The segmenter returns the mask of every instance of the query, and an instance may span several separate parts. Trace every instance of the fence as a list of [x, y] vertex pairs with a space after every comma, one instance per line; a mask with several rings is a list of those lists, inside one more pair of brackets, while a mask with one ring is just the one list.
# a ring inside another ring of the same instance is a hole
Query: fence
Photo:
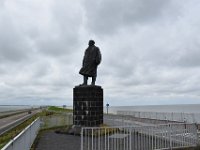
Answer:
[[200, 123], [200, 113], [181, 113], [171, 112], [173, 113], [165, 112], [146, 112], [130, 111], [117, 111], [117, 114], [120, 115], [128, 115], [139, 118], [147, 118], [152, 119], [163, 120], [176, 121], [181, 122], [196, 123]]
[[18, 135], [13, 139], [6, 145], [1, 149], [3, 150], [29, 150], [34, 141], [34, 140], [36, 137], [40, 127], [40, 119], [38, 118], [27, 127]]
[[196, 146], [198, 142], [197, 135], [197, 130], [195, 125], [191, 124], [170, 124], [166, 125], [151, 126], [135, 127], [128, 127], [122, 126], [116, 127], [88, 127], [82, 128], [81, 137], [81, 150], [137, 150], [145, 150], [166, 149], [179, 148]]
[[175, 123], [171, 121], [172, 122], [165, 120], [160, 120], [145, 118], [138, 118], [128, 115], [127, 116], [123, 115], [114, 115], [110, 114], [108, 115], [104, 115], [104, 123], [110, 126], [143, 126], [159, 124], [162, 124]]
[[[139, 120], [134, 118], [134, 117], [129, 116], [117, 115], [104, 115], [104, 124], [111, 126], [140, 126], [147, 125], [147, 122], [148, 120], [143, 121], [143, 123], [141, 120], [139, 123]], [[150, 123], [149, 121], [148, 123]], [[146, 121], [146, 124], [145, 122]]]

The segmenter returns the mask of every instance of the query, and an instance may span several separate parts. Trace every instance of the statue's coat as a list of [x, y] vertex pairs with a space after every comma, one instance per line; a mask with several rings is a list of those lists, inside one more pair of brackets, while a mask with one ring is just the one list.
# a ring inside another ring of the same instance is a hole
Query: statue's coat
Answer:
[[101, 54], [99, 48], [93, 45], [91, 46], [89, 46], [85, 51], [85, 55], [84, 55], [82, 67], [79, 72], [80, 74], [85, 76], [92, 77], [96, 77], [97, 75], [97, 66], [100, 64], [101, 60]]

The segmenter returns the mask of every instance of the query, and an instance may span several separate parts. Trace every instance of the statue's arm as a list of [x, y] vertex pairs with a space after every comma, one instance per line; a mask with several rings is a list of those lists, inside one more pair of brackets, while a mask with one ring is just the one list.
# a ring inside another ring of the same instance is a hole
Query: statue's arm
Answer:
[[84, 66], [86, 57], [86, 51], [85, 51], [82, 63], [82, 66]]
[[97, 46], [97, 55], [96, 62], [98, 66], [101, 62], [102, 58], [102, 56], [99, 48]]

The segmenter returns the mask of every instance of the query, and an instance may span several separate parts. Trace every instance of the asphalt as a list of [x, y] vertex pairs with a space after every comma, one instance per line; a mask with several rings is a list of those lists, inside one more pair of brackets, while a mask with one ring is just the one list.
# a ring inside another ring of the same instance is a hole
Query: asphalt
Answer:
[[[81, 150], [81, 138], [82, 137], [78, 136], [63, 134], [58, 134], [53, 131], [46, 131], [46, 132], [42, 134], [34, 150]], [[147, 150], [152, 148], [152, 139], [147, 136], [141, 135], [137, 133], [133, 133], [131, 138], [132, 140], [131, 145], [132, 149], [137, 150], [138, 150], [142, 149]], [[157, 141], [157, 145], [160, 144], [166, 144], [164, 140], [158, 138]], [[122, 148], [123, 142], [123, 140], [119, 140], [118, 140], [119, 142], [118, 149], [124, 149]], [[113, 147], [112, 146], [116, 146], [115, 144], [111, 144], [112, 149], [112, 150], [117, 148]], [[103, 146], [104, 144], [104, 140], [100, 142], [102, 142]], [[84, 147], [87, 149], [88, 149], [88, 147]], [[87, 143], [86, 146], [88, 146]], [[112, 140], [111, 138], [111, 140], [110, 143]], [[120, 141], [121, 141], [121, 145], [120, 142]], [[114, 140], [113, 142], [115, 142]]]
[[80, 147], [81, 141], [81, 137], [79, 136], [70, 135], [66, 134], [58, 134], [53, 131], [47, 131], [42, 133], [38, 142], [36, 146], [35, 150], [80, 150], [81, 146]]
[[3, 118], [0, 119], [0, 136], [6, 132], [20, 124], [32, 116], [38, 112], [38, 110], [33, 110], [31, 114], [28, 114], [28, 112], [26, 112], [18, 114]]
[[14, 126], [15, 123], [19, 120], [27, 116], [27, 117], [30, 116], [27, 112], [25, 113], [23, 113], [15, 115], [0, 119], [0, 136], [1, 134], [1, 133], [10, 128], [13, 126]]

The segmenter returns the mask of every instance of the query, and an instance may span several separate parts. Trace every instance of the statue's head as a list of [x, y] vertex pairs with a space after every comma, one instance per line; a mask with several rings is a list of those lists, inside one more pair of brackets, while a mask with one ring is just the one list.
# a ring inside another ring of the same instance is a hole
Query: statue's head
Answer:
[[95, 42], [94, 40], [89, 40], [89, 41], [88, 45], [91, 46], [92, 46], [96, 43]]

